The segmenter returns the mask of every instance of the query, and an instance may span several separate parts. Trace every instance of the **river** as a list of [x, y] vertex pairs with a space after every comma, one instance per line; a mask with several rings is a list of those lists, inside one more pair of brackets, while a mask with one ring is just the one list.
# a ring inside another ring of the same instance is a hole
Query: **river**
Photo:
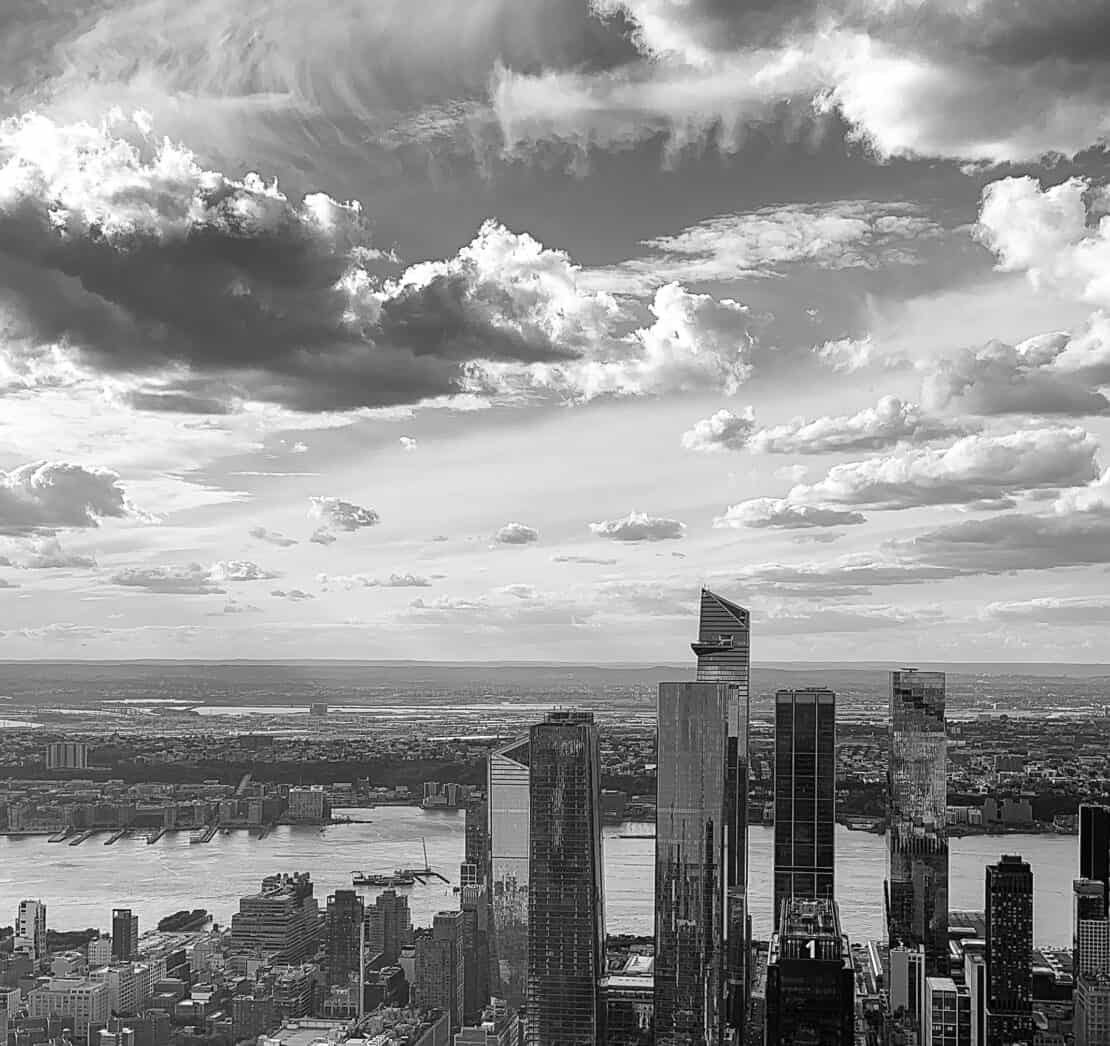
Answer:
[[[190, 845], [188, 832], [170, 833], [151, 846], [139, 835], [105, 847], [103, 834], [74, 847], [47, 841], [46, 837], [0, 837], [0, 925], [13, 919], [20, 899], [37, 898], [46, 901], [49, 925], [56, 929], [109, 928], [112, 907], [129, 907], [139, 915], [141, 929], [153, 928], [159, 918], [181, 908], [205, 907], [222, 923], [237, 909], [239, 897], [257, 890], [261, 878], [276, 871], [310, 871], [321, 904], [335, 888], [349, 887], [351, 870], [382, 871], [423, 864], [422, 839], [426, 841], [429, 864], [456, 883], [462, 853], [464, 819], [461, 812], [426, 811], [407, 807], [382, 807], [349, 812], [372, 823], [313, 827], [279, 827], [261, 841], [239, 831], [217, 836], [208, 844]], [[1035, 889], [1035, 939], [1040, 946], [1069, 946], [1071, 937], [1070, 883], [1077, 874], [1077, 841], [1073, 836], [1040, 835], [970, 836], [951, 840], [950, 905], [953, 909], [983, 909], [984, 868], [1003, 852], [1021, 854], [1033, 867]], [[606, 827], [604, 843], [607, 929], [611, 933], [651, 934], [652, 928], [654, 840], [622, 836], [650, 831], [648, 824]], [[882, 886], [886, 866], [884, 837], [837, 827], [837, 894], [844, 926], [854, 942], [882, 936]], [[771, 828], [753, 825], [749, 837], [749, 891], [755, 936], [765, 939], [771, 927]], [[434, 911], [458, 906], [450, 888], [438, 883], [408, 889], [415, 924], [429, 924]]]

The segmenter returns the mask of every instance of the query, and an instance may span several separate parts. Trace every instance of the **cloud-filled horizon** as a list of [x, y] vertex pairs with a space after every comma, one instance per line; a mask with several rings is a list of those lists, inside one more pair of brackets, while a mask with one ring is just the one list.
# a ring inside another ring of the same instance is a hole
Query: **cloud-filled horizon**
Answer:
[[757, 660], [1100, 660], [1110, 562], [1110, 57], [1095, 43], [1110, 23], [1095, 0], [892, 6], [884, 0], [793, 0], [750, 6], [699, 0], [424, 0], [375, 4], [196, 0], [97, 0], [83, 9], [19, 4], [0, 18], [0, 589], [0, 657], [279, 657], [682, 660], [703, 583], [751, 608]]

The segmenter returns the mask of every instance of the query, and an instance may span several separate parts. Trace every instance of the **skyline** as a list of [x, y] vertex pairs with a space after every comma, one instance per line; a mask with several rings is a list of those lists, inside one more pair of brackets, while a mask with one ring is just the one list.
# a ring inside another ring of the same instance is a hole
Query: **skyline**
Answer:
[[766, 659], [855, 660], [878, 649], [909, 663], [1097, 659], [1110, 608], [1104, 582], [1110, 563], [1110, 186], [1107, 58], [1090, 44], [1107, 15], [1093, 0], [925, 5], [891, 0], [791, 0], [732, 11], [717, 0], [444, 0], [331, 4], [325, 18], [311, 2], [96, 0], [76, 13], [63, 3], [14, 3], [0, 17], [0, 659], [157, 658], [424, 656], [591, 662], [618, 650], [638, 661], [681, 650], [702, 583], [752, 608], [755, 649]]

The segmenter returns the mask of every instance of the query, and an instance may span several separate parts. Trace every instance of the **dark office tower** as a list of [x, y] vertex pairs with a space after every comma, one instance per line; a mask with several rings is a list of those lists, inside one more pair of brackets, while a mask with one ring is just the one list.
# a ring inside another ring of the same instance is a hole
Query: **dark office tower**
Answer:
[[1079, 809], [1079, 874], [1081, 878], [1102, 881], [1110, 908], [1110, 807], [1096, 804], [1082, 804]]
[[948, 851], [946, 827], [946, 778], [945, 673], [905, 669], [891, 673], [888, 779], [888, 816], [889, 876], [887, 886], [887, 921], [890, 946], [925, 947], [927, 976], [948, 976]]
[[749, 948], [747, 888], [747, 853], [749, 753], [748, 742], [750, 695], [750, 616], [747, 610], [704, 588], [701, 592], [698, 641], [691, 646], [697, 658], [697, 680], [704, 682], [723, 682], [729, 684], [727, 709], [724, 824], [725, 918], [724, 1022], [726, 1028], [740, 1035], [746, 1019]]
[[795, 898], [784, 900], [776, 920], [778, 929], [772, 936], [769, 948], [766, 987], [766, 1046], [789, 1046], [803, 1043], [807, 1046], [851, 1046], [854, 1042], [854, 971], [847, 937], [841, 931], [836, 903], [830, 900], [804, 900]]
[[138, 916], [133, 915], [131, 909], [113, 909], [112, 914], [112, 958], [116, 961], [126, 961], [135, 957], [137, 953], [137, 945], [139, 933], [139, 923]]
[[543, 722], [530, 731], [530, 851], [528, 899], [528, 957], [526, 1046], [597, 1046], [600, 1031], [599, 982], [605, 971], [598, 734], [592, 713], [572, 710], [551, 711]]
[[417, 938], [415, 961], [415, 1007], [420, 1010], [439, 1009], [449, 1015], [451, 1035], [463, 1027], [464, 985], [462, 934], [462, 912], [444, 911], [435, 914], [431, 935]]
[[357, 973], [360, 968], [360, 946], [364, 913], [363, 901], [354, 890], [337, 890], [327, 901], [325, 916], [325, 968], [330, 984], [345, 984], [352, 973]]
[[528, 885], [530, 849], [529, 737], [523, 737], [494, 750], [488, 760], [489, 862], [489, 897], [492, 911], [491, 926], [491, 992], [506, 1000], [511, 1010], [519, 1010], [524, 1001], [527, 978]]
[[1031, 867], [1018, 856], [1004, 855], [998, 864], [986, 867], [986, 1010], [987, 1040], [984, 1046], [1018, 1046], [1033, 1043], [1032, 1003], [1033, 879]]
[[412, 944], [412, 923], [408, 898], [388, 888], [380, 893], [373, 904], [365, 906], [365, 943], [369, 957], [381, 954], [387, 966], [396, 963], [402, 949]]
[[774, 910], [777, 919], [785, 899], [834, 899], [835, 747], [835, 695], [831, 690], [811, 688], [798, 690], [781, 690], [776, 693], [774, 786], [775, 790], [774, 847]]

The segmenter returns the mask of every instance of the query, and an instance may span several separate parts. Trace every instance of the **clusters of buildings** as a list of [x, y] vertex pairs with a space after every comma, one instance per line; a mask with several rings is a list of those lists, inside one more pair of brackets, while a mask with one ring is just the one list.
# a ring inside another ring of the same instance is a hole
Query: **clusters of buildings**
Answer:
[[[835, 843], [838, 798], [837, 694], [822, 686], [778, 690], [774, 699], [772, 746], [765, 760], [772, 772], [774, 929], [769, 942], [753, 942], [749, 912], [750, 620], [747, 610], [706, 589], [701, 591], [695, 680], [659, 683], [655, 759], [655, 925], [652, 940], [615, 943], [606, 939], [601, 827], [616, 798], [601, 788], [600, 727], [591, 711], [561, 707], [488, 755], [485, 795], [432, 785], [425, 797], [466, 806], [465, 843], [457, 907], [436, 912], [431, 927], [414, 929], [406, 896], [387, 888], [370, 903], [353, 890], [338, 890], [321, 904], [306, 873], [271, 874], [239, 906], [226, 931], [182, 939], [167, 933], [141, 938], [130, 910], [113, 911], [111, 939], [92, 939], [81, 952], [47, 953], [45, 907], [35, 900], [20, 904], [10, 955], [0, 965], [1, 1026], [9, 1046], [34, 1046], [67, 1031], [74, 1046], [182, 1046], [203, 1036], [266, 1046], [310, 1046], [324, 1042], [379, 1046], [1016, 1046], [1110, 1046], [1110, 806], [1084, 805], [1078, 815], [1080, 858], [1074, 894], [1074, 949], [1063, 957], [1033, 950], [1033, 870], [1019, 855], [1005, 855], [986, 869], [982, 913], [949, 912], [949, 741], [945, 674], [907, 669], [891, 672], [884, 788], [889, 870], [883, 889], [886, 940], [853, 946], [844, 932], [837, 903]], [[286, 807], [309, 819], [325, 811], [323, 791], [307, 789]]]
[[[121, 781], [99, 781], [71, 777], [64, 780], [10, 780], [0, 784], [0, 831], [12, 834], [49, 834], [61, 832], [144, 832], [200, 829], [209, 826], [251, 829], [279, 823], [327, 824], [331, 818], [330, 794], [321, 786], [282, 786], [244, 780], [235, 785], [211, 781], [190, 785], [152, 782], [128, 785]], [[48, 750], [73, 746], [51, 744]]]

